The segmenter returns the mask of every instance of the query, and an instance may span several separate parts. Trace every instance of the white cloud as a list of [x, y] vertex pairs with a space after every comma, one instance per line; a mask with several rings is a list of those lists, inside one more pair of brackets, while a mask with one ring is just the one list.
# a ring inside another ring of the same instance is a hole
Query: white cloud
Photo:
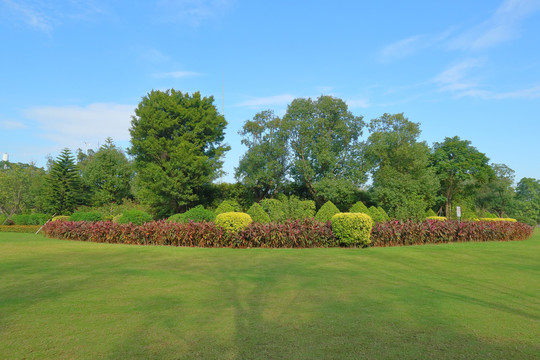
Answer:
[[428, 34], [416, 35], [409, 37], [388, 45], [382, 48], [379, 53], [379, 59], [383, 62], [389, 62], [410, 56], [422, 50], [433, 46], [440, 43], [448, 38], [454, 31], [453, 28], [438, 34]]
[[24, 115], [29, 119], [38, 123], [42, 130], [42, 136], [51, 140], [63, 146], [72, 148], [83, 147], [84, 143], [96, 144], [104, 141], [107, 137], [111, 137], [116, 141], [126, 141], [130, 139], [129, 130], [131, 123], [131, 117], [134, 113], [135, 106], [110, 103], [94, 103], [85, 107], [75, 106], [53, 107], [54, 106], [35, 107], [24, 110]]
[[477, 88], [478, 84], [468, 78], [470, 70], [481, 66], [486, 62], [481, 59], [468, 59], [454, 65], [437, 75], [433, 80], [439, 87], [439, 91], [462, 91]]
[[241, 103], [237, 104], [237, 106], [246, 107], [252, 107], [252, 108], [256, 107], [277, 106], [282, 106], [287, 105], [291, 102], [296, 98], [294, 95], [288, 94], [282, 94], [278, 95], [264, 97], [253, 97]]
[[503, 92], [493, 92], [484, 90], [476, 89], [471, 89], [463, 92], [458, 95], [461, 97], [471, 97], [489, 100], [519, 99], [535, 99], [540, 98], [540, 85], [535, 87], [515, 91]]
[[223, 15], [231, 6], [234, 0], [158, 0], [158, 6], [166, 12], [161, 18], [167, 21], [181, 21], [193, 26], [198, 26], [203, 21], [208, 19], [217, 17]]
[[202, 74], [197, 72], [185, 71], [175, 71], [171, 72], [167, 72], [157, 73], [153, 74], [154, 77], [159, 78], [176, 78], [174, 79], [181, 78], [192, 77], [201, 76]]
[[18, 121], [8, 120], [4, 120], [0, 122], [2, 128], [9, 130], [22, 129], [27, 128], [27, 125], [22, 122]]

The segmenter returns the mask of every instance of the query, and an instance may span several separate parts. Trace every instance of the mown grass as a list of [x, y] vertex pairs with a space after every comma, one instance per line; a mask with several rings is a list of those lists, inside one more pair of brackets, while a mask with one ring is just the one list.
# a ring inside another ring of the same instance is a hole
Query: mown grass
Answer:
[[133, 246], [76, 242], [48, 239], [39, 235], [0, 233], [0, 359], [201, 359], [536, 359], [540, 353], [540, 233], [537, 229], [532, 239], [520, 242], [468, 243], [409, 247], [356, 249], [213, 249]]

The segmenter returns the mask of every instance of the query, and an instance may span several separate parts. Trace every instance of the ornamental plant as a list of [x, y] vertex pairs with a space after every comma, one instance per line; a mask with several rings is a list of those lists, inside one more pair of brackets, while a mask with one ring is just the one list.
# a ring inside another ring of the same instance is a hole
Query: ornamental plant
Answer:
[[93, 222], [100, 221], [104, 220], [102, 214], [98, 212], [74, 212], [69, 218], [70, 221], [88, 221]]
[[58, 216], [54, 216], [51, 221], [69, 221], [69, 216], [64, 215], [60, 215]]
[[264, 210], [260, 204], [256, 203], [255, 203], [248, 209], [247, 214], [252, 218], [253, 222], [265, 224], [270, 222], [270, 218], [269, 216]]
[[237, 212], [228, 212], [222, 213], [217, 215], [215, 221], [216, 225], [221, 226], [225, 230], [231, 232], [238, 232], [246, 227], [252, 222], [252, 218], [247, 213]]
[[125, 212], [118, 218], [118, 223], [120, 224], [124, 224], [133, 223], [131, 224], [139, 225], [152, 221], [152, 216], [149, 214], [143, 211], [137, 210], [129, 210]]
[[237, 201], [235, 200], [225, 200], [216, 208], [215, 213], [217, 215], [222, 213], [231, 212], [239, 212], [241, 211], [241, 207]]
[[330, 221], [332, 217], [336, 214], [340, 213], [339, 209], [330, 201], [327, 201], [319, 210], [315, 216], [315, 220], [322, 222], [326, 222]]
[[446, 221], [447, 219], [447, 218], [443, 216], [429, 216], [425, 219], [430, 220]]
[[368, 214], [368, 209], [366, 205], [361, 201], [357, 201], [350, 209], [349, 212], [354, 213], [363, 213]]
[[214, 212], [206, 209], [201, 205], [199, 205], [190, 209], [186, 212], [181, 214], [175, 214], [169, 217], [168, 220], [174, 222], [187, 222], [191, 221], [196, 222], [200, 222], [205, 221], [210, 222], [214, 220], [215, 216]]
[[517, 220], [512, 218], [480, 218], [477, 220], [482, 221], [504, 221], [513, 222], [517, 222]]
[[334, 233], [338, 241], [347, 246], [367, 246], [370, 242], [370, 236], [373, 225], [373, 220], [369, 215], [362, 213], [339, 213], [332, 216], [331, 221], [333, 233]]

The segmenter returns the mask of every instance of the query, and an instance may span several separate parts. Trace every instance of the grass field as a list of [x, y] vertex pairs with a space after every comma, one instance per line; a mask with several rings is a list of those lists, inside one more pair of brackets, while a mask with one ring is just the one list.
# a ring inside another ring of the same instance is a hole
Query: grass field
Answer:
[[368, 249], [218, 249], [151, 247], [86, 243], [48, 239], [38, 235], [0, 233], [0, 359], [15, 359], [339, 359], [538, 359], [540, 355], [540, 233], [537, 229], [533, 238], [523, 242], [475, 243]]

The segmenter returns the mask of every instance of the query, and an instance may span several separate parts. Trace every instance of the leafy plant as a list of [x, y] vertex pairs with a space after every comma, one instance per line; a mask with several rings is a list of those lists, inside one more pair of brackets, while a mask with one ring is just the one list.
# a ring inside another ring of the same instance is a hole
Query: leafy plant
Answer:
[[337, 213], [331, 219], [332, 229], [337, 239], [343, 244], [350, 246], [367, 246], [370, 241], [370, 236], [373, 225], [373, 221], [369, 215], [362, 213]]
[[217, 215], [215, 221], [216, 225], [220, 226], [227, 231], [236, 232], [243, 229], [249, 225], [252, 221], [251, 217], [247, 213], [235, 212], [229, 212], [223, 213]]
[[284, 204], [280, 201], [276, 199], [263, 199], [260, 203], [263, 209], [269, 216], [271, 222], [282, 222], [286, 220], [286, 208]]
[[128, 210], [121, 215], [118, 220], [119, 225], [120, 224], [126, 224], [131, 223], [137, 225], [139, 225], [152, 221], [152, 216], [149, 214], [145, 212], [137, 210]]
[[319, 210], [315, 216], [315, 220], [322, 222], [326, 222], [330, 221], [332, 217], [336, 214], [340, 213], [339, 209], [330, 201], [327, 201]]
[[103, 220], [103, 215], [98, 212], [74, 212], [69, 218], [70, 221], [88, 221], [92, 222], [101, 221]]
[[361, 201], [357, 201], [350, 209], [349, 212], [354, 213], [363, 213], [368, 214], [368, 209], [366, 205]]
[[175, 214], [169, 217], [168, 220], [174, 222], [188, 222], [190, 221], [197, 222], [208, 221], [206, 222], [214, 221], [216, 215], [212, 211], [205, 209], [203, 205], [199, 205], [183, 213], [179, 214]]
[[270, 218], [269, 216], [264, 210], [260, 204], [256, 203], [255, 203], [248, 209], [247, 214], [252, 218], [253, 222], [265, 224], [270, 222]]
[[225, 200], [216, 208], [215, 213], [216, 215], [227, 212], [240, 212], [241, 208], [239, 204], [236, 200]]

